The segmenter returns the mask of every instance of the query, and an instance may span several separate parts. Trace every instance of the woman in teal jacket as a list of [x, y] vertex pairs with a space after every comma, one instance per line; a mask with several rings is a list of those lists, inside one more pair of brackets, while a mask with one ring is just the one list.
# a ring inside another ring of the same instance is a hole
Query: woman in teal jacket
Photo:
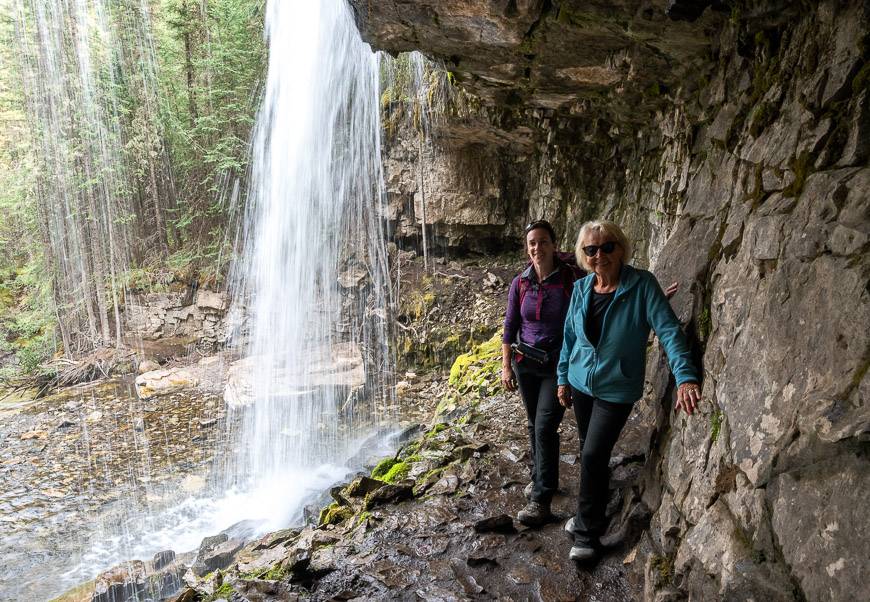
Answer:
[[607, 525], [605, 516], [608, 494], [610, 453], [635, 403], [643, 394], [647, 343], [650, 330], [654, 330], [665, 350], [678, 385], [676, 408], [692, 414], [700, 398], [699, 377], [679, 322], [658, 282], [650, 272], [630, 266], [631, 248], [626, 236], [616, 224], [605, 220], [585, 223], [579, 234], [576, 247], [577, 258], [591, 274], [575, 282], [566, 318], [563, 342], [557, 370], [558, 397], [562, 406], [574, 408], [582, 447], [581, 478], [577, 513], [564, 527], [575, 537], [570, 557], [575, 560], [589, 560], [598, 556], [599, 540]]

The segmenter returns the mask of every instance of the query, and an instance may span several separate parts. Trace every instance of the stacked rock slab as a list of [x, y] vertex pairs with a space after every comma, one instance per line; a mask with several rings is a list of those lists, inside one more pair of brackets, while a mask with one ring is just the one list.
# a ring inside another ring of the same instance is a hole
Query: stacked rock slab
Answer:
[[[557, 222], [569, 249], [581, 221], [605, 216], [622, 224], [638, 244], [637, 263], [653, 270], [661, 281], [682, 283], [673, 305], [686, 325], [704, 369], [704, 404], [700, 414], [689, 418], [671, 413], [673, 385], [657, 346], [649, 356], [647, 398], [658, 410], [641, 483], [625, 511], [650, 517], [633, 558], [650, 600], [689, 595], [696, 599], [849, 599], [863, 589], [870, 556], [864, 497], [870, 488], [868, 382], [870, 305], [868, 243], [870, 236], [869, 7], [863, 2], [580, 2], [423, 0], [378, 3], [353, 1], [362, 34], [376, 47], [394, 52], [417, 49], [442, 62], [458, 86], [476, 100], [460, 120], [444, 117], [434, 135], [442, 165], [473, 153], [487, 175], [485, 195], [451, 177], [440, 196], [438, 180], [426, 181], [430, 202], [440, 204], [435, 216], [474, 215], [474, 224], [435, 223], [459, 247], [494, 231], [518, 242], [525, 220], [546, 216]], [[399, 222], [411, 208], [400, 196], [415, 194], [413, 128], [388, 143], [387, 173]], [[391, 151], [412, 165], [391, 173]], [[427, 170], [430, 179], [446, 169]]]

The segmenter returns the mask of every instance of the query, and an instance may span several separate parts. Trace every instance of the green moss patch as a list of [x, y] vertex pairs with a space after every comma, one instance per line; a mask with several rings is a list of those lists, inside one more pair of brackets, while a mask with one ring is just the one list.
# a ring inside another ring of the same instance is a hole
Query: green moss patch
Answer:
[[410, 470], [410, 463], [403, 461], [398, 461], [385, 473], [381, 479], [387, 483], [393, 484], [406, 478]]
[[383, 460], [377, 464], [371, 473], [372, 478], [383, 480], [385, 476], [392, 468], [396, 464], [400, 461], [394, 457], [390, 457]]
[[319, 526], [323, 526], [331, 524], [338, 524], [353, 517], [354, 513], [352, 509], [334, 502], [321, 511], [318, 522]]
[[660, 588], [669, 585], [673, 579], [674, 571], [674, 565], [673, 560], [659, 555], [654, 555], [651, 560], [651, 566], [655, 572], [656, 586]]
[[449, 384], [462, 391], [468, 391], [474, 389], [485, 388], [488, 395], [500, 384], [500, 376], [502, 353], [502, 345], [501, 336], [496, 334], [489, 340], [475, 347], [469, 352], [458, 356], [451, 367], [449, 379]]
[[724, 420], [724, 416], [723, 412], [719, 411], [715, 411], [710, 415], [711, 441], [715, 443], [717, 440], [720, 433], [722, 424]]

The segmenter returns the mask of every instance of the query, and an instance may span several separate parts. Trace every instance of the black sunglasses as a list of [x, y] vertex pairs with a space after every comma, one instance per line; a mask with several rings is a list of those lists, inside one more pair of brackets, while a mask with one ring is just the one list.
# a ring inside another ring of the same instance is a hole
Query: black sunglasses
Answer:
[[614, 241], [609, 241], [599, 245], [590, 245], [582, 247], [583, 251], [587, 257], [593, 257], [597, 254], [599, 249], [605, 254], [609, 254], [614, 251], [618, 243]]

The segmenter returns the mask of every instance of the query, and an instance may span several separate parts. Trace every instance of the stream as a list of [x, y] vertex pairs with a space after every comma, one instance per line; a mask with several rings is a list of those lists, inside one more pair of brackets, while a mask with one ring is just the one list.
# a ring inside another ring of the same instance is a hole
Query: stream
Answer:
[[[196, 388], [139, 400], [132, 380], [121, 379], [68, 388], [44, 399], [0, 403], [0, 522], [4, 533], [0, 546], [0, 601], [50, 599], [126, 560], [149, 559], [157, 552], [170, 549], [180, 553], [196, 550], [202, 539], [240, 523], [249, 537], [303, 522], [303, 506], [317, 499], [330, 485], [346, 477], [355, 468], [327, 462], [313, 470], [288, 468], [279, 477], [221, 492], [217, 485], [222, 482], [220, 452], [238, 435], [238, 421], [229, 421], [221, 394]], [[360, 438], [355, 447], [357, 459], [386, 453], [386, 438]]]

